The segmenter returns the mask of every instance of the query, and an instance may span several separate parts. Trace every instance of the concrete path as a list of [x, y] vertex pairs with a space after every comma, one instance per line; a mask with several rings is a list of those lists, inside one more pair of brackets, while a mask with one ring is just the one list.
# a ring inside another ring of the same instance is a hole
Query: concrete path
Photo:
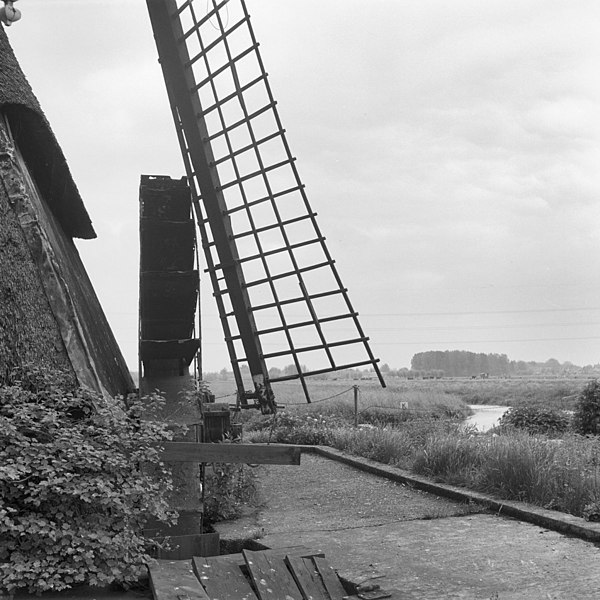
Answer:
[[222, 537], [232, 539], [260, 535], [260, 542], [269, 547], [302, 544], [323, 551], [342, 577], [355, 581], [371, 578], [383, 587], [399, 589], [399, 598], [427, 600], [449, 599], [544, 600], [584, 600], [600, 598], [600, 550], [595, 544], [527, 523], [489, 513], [480, 507], [457, 502], [416, 490], [319, 456], [303, 454], [301, 467], [268, 466], [260, 468], [260, 482], [265, 505], [250, 517], [218, 527]]

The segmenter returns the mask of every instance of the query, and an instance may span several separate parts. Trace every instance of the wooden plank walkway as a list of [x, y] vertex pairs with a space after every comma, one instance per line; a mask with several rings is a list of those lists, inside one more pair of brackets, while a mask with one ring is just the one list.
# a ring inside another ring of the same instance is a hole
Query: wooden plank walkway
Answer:
[[179, 561], [160, 560], [149, 568], [151, 585], [155, 600], [331, 600], [381, 598], [391, 597], [389, 593], [381, 591], [359, 592], [354, 596], [348, 595], [338, 577], [324, 556], [302, 546], [253, 552], [245, 550], [241, 554], [207, 557], [195, 557], [191, 560]]

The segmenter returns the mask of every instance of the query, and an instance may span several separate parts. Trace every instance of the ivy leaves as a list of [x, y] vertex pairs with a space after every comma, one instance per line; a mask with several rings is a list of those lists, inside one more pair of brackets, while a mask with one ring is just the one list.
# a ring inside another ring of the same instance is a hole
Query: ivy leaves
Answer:
[[71, 391], [62, 387], [64, 379], [60, 374], [36, 373], [35, 369], [30, 369], [0, 389], [0, 499], [0, 591], [11, 593], [20, 588], [33, 592], [65, 589], [79, 583], [98, 585], [137, 579], [148, 559], [142, 527], [150, 517], [173, 523], [176, 516], [169, 508], [167, 497], [172, 488], [170, 473], [159, 459], [159, 442], [172, 439], [172, 432], [160, 421], [147, 419], [150, 408], [160, 409], [161, 398], [156, 395], [142, 402], [136, 398], [106, 400], [86, 390]]

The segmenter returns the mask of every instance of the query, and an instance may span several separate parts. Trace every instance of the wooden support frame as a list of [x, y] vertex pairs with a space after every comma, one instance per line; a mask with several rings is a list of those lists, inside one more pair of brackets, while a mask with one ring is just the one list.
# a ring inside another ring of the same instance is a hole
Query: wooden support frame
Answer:
[[[277, 108], [244, 0], [211, 0], [204, 3], [191, 0], [146, 0], [186, 170], [193, 196], [198, 224], [201, 230], [207, 272], [210, 277], [235, 378], [239, 401], [246, 407], [252, 398], [265, 414], [276, 410], [270, 368], [280, 357], [289, 357], [294, 368], [293, 379], [299, 379], [307, 399], [310, 403], [306, 377], [315, 373], [341, 370], [347, 364], [372, 366], [383, 388], [385, 384], [375, 358], [321, 232], [299, 176]], [[343, 342], [335, 329], [323, 325], [340, 314], [354, 332]], [[294, 324], [292, 315], [283, 309], [291, 300], [311, 319]], [[248, 391], [240, 365], [248, 366], [254, 391]], [[312, 370], [301, 363], [301, 359], [318, 363]], [[329, 302], [315, 302], [329, 296]]]
[[260, 464], [300, 465], [301, 448], [297, 446], [278, 444], [221, 444], [186, 442], [166, 442], [161, 456], [162, 460], [170, 462], [217, 463]]

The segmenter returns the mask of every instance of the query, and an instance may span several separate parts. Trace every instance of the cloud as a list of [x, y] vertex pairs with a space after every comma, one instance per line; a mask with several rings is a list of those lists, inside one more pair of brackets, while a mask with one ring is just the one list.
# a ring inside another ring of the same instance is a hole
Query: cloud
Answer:
[[[585, 0], [573, 4], [557, 0], [457, 0], [453, 2], [377, 0], [362, 2], [308, 0], [298, 3], [269, 0], [247, 0], [278, 106], [301, 176], [354, 304], [365, 313], [442, 312], [463, 306], [475, 311], [596, 304], [600, 275], [600, 175], [600, 81], [597, 76], [600, 41], [597, 31], [600, 3]], [[148, 18], [142, 2], [29, 1], [21, 21], [8, 34], [64, 149], [101, 239], [83, 254], [118, 331], [129, 331], [118, 313], [137, 311], [137, 189], [141, 172], [181, 176], [182, 168]], [[573, 362], [592, 362], [597, 353], [592, 341], [584, 348], [563, 343]], [[396, 348], [397, 354], [383, 359], [396, 367], [408, 363], [410, 349]], [[517, 358], [543, 358], [543, 347], [526, 346]], [[221, 368], [227, 355], [214, 351], [215, 363], [208, 368]], [[487, 336], [497, 340], [506, 318], [493, 321], [498, 329]], [[217, 343], [219, 336], [209, 323], [207, 344]], [[120, 265], [108, 277], [105, 264]]]

